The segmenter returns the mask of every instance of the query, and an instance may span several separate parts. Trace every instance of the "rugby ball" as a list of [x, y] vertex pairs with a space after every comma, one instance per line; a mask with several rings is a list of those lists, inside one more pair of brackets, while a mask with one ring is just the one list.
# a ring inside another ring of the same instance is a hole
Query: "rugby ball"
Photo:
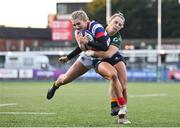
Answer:
[[[94, 42], [94, 38], [92, 34], [89, 30], [82, 30], [80, 33], [80, 35], [85, 36], [87, 37], [89, 42]], [[92, 47], [86, 44], [87, 45], [81, 44], [80, 43], [80, 48], [84, 51], [90, 50]]]

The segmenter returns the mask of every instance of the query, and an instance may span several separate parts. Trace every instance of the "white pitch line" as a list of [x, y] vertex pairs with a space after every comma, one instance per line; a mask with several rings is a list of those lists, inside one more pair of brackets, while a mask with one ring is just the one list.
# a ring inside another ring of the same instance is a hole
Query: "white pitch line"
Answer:
[[9, 106], [13, 106], [18, 104], [16, 103], [9, 103], [7, 104], [0, 104], [0, 107]]
[[57, 113], [53, 113], [39, 112], [0, 112], [0, 115], [4, 114], [9, 115], [52, 115]]
[[129, 97], [156, 97], [163, 96], [167, 96], [167, 94], [166, 93], [163, 93], [159, 94], [145, 94], [133, 95], [129, 95]]

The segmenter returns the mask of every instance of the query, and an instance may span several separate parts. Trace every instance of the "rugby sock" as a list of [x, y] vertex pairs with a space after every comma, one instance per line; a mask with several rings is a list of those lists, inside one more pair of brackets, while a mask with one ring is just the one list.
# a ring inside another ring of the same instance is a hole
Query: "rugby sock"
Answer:
[[125, 97], [122, 97], [118, 98], [118, 101], [119, 105], [123, 106], [124, 104], [125, 106], [126, 102], [124, 98]]
[[119, 107], [118, 106], [118, 99], [112, 98], [111, 101], [111, 108]]
[[59, 88], [59, 87], [55, 85], [55, 82], [52, 87], [53, 90], [55, 90]]

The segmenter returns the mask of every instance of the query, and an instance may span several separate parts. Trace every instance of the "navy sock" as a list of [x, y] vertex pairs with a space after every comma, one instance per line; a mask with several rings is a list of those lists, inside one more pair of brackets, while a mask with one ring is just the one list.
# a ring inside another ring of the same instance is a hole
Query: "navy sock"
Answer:
[[114, 101], [112, 102], [111, 103], [111, 108], [113, 108], [118, 107], [118, 103]]
[[56, 87], [54, 82], [52, 89], [54, 89], [55, 90], [59, 88], [57, 85]]

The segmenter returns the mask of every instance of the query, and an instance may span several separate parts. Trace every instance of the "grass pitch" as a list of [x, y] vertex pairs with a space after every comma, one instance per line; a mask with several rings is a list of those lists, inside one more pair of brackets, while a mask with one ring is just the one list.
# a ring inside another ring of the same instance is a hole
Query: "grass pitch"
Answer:
[[56, 93], [55, 97], [50, 101], [46, 100], [47, 89], [53, 84], [49, 82], [1, 82], [0, 84], [0, 126], [3, 127], [71, 127], [117, 127], [121, 126], [136, 127], [176, 127], [180, 126], [180, 83], [129, 83], [128, 86], [129, 97], [128, 112], [128, 116], [132, 123], [128, 125], [118, 125], [116, 117], [112, 117], [109, 115], [110, 111], [110, 108], [108, 92], [108, 82], [74, 82], [64, 86], [60, 88]]

